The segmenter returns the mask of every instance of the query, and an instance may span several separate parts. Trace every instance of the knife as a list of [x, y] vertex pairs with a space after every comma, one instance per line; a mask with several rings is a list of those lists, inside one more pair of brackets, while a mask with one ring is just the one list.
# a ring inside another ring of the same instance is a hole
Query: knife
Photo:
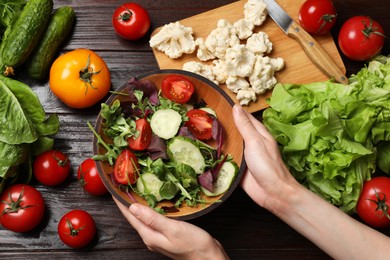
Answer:
[[297, 23], [273, 0], [262, 0], [266, 3], [269, 14], [278, 26], [290, 37], [298, 41], [301, 46], [306, 54], [317, 67], [326, 75], [331, 78], [334, 78], [338, 83], [348, 84], [348, 80], [344, 73], [342, 72], [329, 55], [312, 36], [308, 33]]

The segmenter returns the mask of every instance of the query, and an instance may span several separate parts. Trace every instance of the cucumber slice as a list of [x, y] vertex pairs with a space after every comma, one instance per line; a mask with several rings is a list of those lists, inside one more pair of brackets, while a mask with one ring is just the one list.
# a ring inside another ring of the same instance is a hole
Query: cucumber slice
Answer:
[[200, 108], [200, 109], [212, 115], [216, 118], [217, 118], [217, 114], [216, 113], [212, 108], [208, 107], [204, 107]]
[[157, 201], [161, 201], [162, 197], [159, 192], [161, 187], [162, 187], [163, 183], [155, 174], [151, 173], [145, 173], [140, 175], [140, 176], [137, 180], [136, 186], [139, 192], [144, 195], [151, 194], [155, 197]]
[[162, 110], [157, 110], [152, 116], [150, 123], [153, 132], [158, 136], [166, 140], [174, 137], [177, 133], [179, 129], [182, 122], [182, 118], [180, 114], [176, 111], [172, 109], [160, 109]]
[[193, 143], [191, 139], [184, 137], [175, 137], [169, 141], [167, 146], [168, 154], [173, 161], [180, 162], [187, 165], [191, 166], [195, 171], [195, 173], [199, 174], [203, 173], [206, 165], [204, 158], [201, 153], [200, 149]]
[[201, 189], [203, 193], [207, 196], [217, 196], [225, 192], [229, 189], [235, 178], [238, 172], [238, 165], [233, 161], [228, 161], [223, 164], [218, 174], [218, 176], [213, 185], [213, 192], [211, 192], [205, 188], [201, 186]]

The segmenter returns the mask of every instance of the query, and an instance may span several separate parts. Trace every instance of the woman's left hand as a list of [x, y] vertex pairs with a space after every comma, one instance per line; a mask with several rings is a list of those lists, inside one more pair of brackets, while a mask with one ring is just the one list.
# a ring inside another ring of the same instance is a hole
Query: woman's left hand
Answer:
[[119, 202], [114, 197], [114, 200], [124, 216], [137, 231], [145, 243], [149, 250], [160, 253], [174, 259], [226, 259], [228, 258], [220, 243], [204, 230], [186, 222], [170, 219], [158, 213], [149, 207], [137, 203], [133, 204], [128, 208]]

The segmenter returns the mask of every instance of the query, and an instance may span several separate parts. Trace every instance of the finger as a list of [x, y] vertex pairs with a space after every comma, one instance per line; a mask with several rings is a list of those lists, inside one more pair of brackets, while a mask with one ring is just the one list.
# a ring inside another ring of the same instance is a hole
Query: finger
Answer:
[[[262, 123], [251, 114], [243, 109], [241, 106], [236, 104], [233, 108], [233, 114], [235, 121], [236, 125], [242, 136], [244, 140], [247, 139], [245, 140], [250, 142], [249, 137], [252, 141], [254, 136], [259, 136], [263, 137], [266, 141], [271, 143], [271, 145], [275, 145], [276, 143], [275, 139], [273, 137]], [[249, 131], [249, 126], [251, 129], [255, 129], [256, 133], [252, 132], [254, 131]]]
[[136, 217], [133, 215], [129, 208], [124, 205], [118, 201], [114, 196], [113, 199], [117, 205], [121, 212], [128, 221], [138, 232], [141, 230], [148, 230], [148, 232], [152, 232], [153, 230]]
[[259, 134], [259, 133], [253, 124], [247, 112], [245, 112], [243, 108], [239, 105], [235, 104], [233, 108], [233, 116], [235, 124], [238, 129], [238, 130], [245, 141], [249, 141], [249, 138], [253, 138], [255, 136]]
[[[137, 231], [144, 241], [146, 243], [149, 245], [154, 246], [155, 244], [154, 240], [161, 242], [165, 241], [165, 235], [161, 234], [159, 230], [157, 230], [151, 226], [144, 222], [140, 218], [143, 213], [142, 210], [138, 210], [138, 208], [145, 207], [137, 203], [133, 204], [128, 208], [121, 203], [113, 197], [114, 200], [120, 210], [124, 216], [133, 227]], [[156, 214], [161, 215], [156, 212]]]

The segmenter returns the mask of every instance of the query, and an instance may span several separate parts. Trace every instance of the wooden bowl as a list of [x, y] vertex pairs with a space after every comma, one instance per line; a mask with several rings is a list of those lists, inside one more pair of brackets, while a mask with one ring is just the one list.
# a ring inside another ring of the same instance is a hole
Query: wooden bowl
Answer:
[[[228, 95], [215, 84], [201, 76], [190, 72], [179, 70], [160, 70], [141, 75], [136, 79], [141, 80], [150, 80], [159, 88], [164, 77], [168, 75], [177, 74], [181, 75], [189, 79], [194, 85], [197, 98], [201, 98], [206, 102], [207, 106], [212, 108], [216, 111], [218, 118], [225, 130], [226, 136], [222, 151], [223, 154], [231, 154], [235, 162], [240, 166], [239, 171], [234, 181], [228, 191], [221, 195], [214, 197], [209, 197], [202, 195], [208, 203], [192, 207], [186, 205], [182, 205], [177, 212], [166, 213], [166, 216], [177, 219], [186, 220], [195, 218], [205, 214], [216, 208], [228, 198], [238, 185], [245, 169], [246, 165], [243, 156], [243, 140], [240, 134], [236, 128], [232, 116], [232, 107], [234, 103]], [[118, 189], [111, 180], [110, 173], [113, 173], [113, 168], [108, 162], [96, 161], [98, 170], [101, 178], [103, 182], [111, 194], [123, 204], [127, 206], [135, 202], [125, 192]], [[95, 128], [96, 132], [108, 143], [113, 143], [110, 139], [104, 136], [102, 129], [102, 116], [99, 114], [96, 121]], [[99, 154], [103, 154], [107, 151], [98, 143], [96, 136], [94, 136], [93, 143], [93, 150], [95, 155]], [[113, 94], [107, 99], [106, 104], [111, 105], [116, 99], [125, 100], [127, 96]], [[135, 199], [137, 203], [148, 205], [143, 198], [132, 192], [131, 194]], [[158, 206], [172, 206], [171, 202], [160, 202]], [[123, 91], [127, 86], [126, 82], [117, 92]]]

